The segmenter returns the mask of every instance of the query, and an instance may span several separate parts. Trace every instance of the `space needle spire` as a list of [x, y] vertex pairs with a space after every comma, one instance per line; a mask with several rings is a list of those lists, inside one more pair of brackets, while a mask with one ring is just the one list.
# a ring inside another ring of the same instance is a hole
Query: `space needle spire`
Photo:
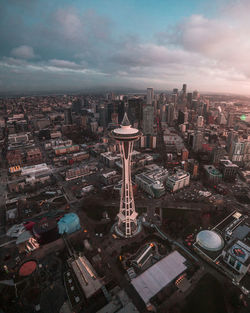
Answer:
[[137, 217], [138, 213], [135, 211], [135, 207], [132, 187], [131, 174], [131, 156], [132, 154], [134, 141], [138, 140], [141, 136], [141, 132], [137, 129], [131, 127], [131, 125], [126, 112], [121, 123], [120, 128], [115, 129], [111, 132], [111, 136], [119, 142], [119, 146], [122, 160], [122, 184], [120, 202], [120, 208], [119, 212], [117, 216], [118, 217], [117, 232], [123, 236], [127, 238], [132, 236], [136, 234], [138, 230], [138, 226]]

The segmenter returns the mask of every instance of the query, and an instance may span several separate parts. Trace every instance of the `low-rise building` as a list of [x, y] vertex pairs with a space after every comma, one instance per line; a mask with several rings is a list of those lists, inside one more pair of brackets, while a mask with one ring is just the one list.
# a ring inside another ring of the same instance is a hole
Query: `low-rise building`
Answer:
[[156, 166], [158, 167], [155, 168], [142, 173], [135, 176], [135, 181], [137, 185], [150, 195], [155, 198], [157, 198], [165, 194], [165, 189], [164, 185], [166, 181], [168, 176], [168, 172], [165, 168]]
[[219, 161], [219, 168], [222, 173], [223, 177], [223, 179], [230, 181], [235, 180], [236, 176], [238, 172], [239, 167], [235, 164], [231, 162], [232, 161], [225, 159], [223, 159]]
[[10, 145], [18, 145], [29, 142], [31, 134], [29, 132], [27, 133], [22, 133], [14, 134], [10, 134], [8, 137], [8, 141]]
[[51, 139], [60, 138], [62, 137], [62, 133], [59, 131], [51, 131], [50, 133]]
[[65, 176], [65, 180], [71, 180], [79, 178], [83, 176], [84, 176], [90, 172], [90, 168], [87, 166], [82, 167], [72, 168], [66, 171]]
[[242, 178], [248, 183], [250, 183], [250, 171], [249, 170], [247, 171], [240, 171], [239, 173]]
[[250, 248], [249, 243], [248, 241], [248, 245], [240, 240], [235, 239], [222, 253], [223, 259], [223, 261], [235, 270], [240, 274], [243, 275], [247, 273], [250, 268]]
[[207, 178], [210, 183], [217, 184], [222, 181], [222, 173], [218, 170], [212, 165], [204, 165], [204, 167], [205, 173]]
[[176, 174], [169, 176], [166, 182], [166, 188], [172, 192], [174, 192], [179, 190], [189, 185], [190, 179], [190, 175], [188, 172], [182, 171], [178, 171]]
[[82, 152], [78, 152], [71, 155], [73, 156], [69, 156], [68, 161], [70, 162], [72, 159], [72, 162], [80, 162], [89, 158], [89, 153], [86, 151], [80, 151]]
[[236, 211], [231, 213], [210, 230], [201, 230], [196, 236], [196, 240], [193, 245], [194, 250], [202, 256], [207, 261], [214, 264], [219, 271], [223, 272], [232, 279], [233, 283], [239, 287], [245, 295], [250, 294], [250, 240], [249, 236], [250, 232], [250, 218], [246, 215]]
[[115, 167], [115, 165], [116, 161], [120, 160], [120, 155], [116, 153], [109, 152], [105, 152], [100, 154], [101, 160], [105, 165], [111, 168]]
[[79, 151], [80, 149], [79, 145], [73, 145], [65, 146], [67, 145], [64, 145], [56, 147], [53, 148], [55, 155], [59, 155], [75, 152]]
[[49, 172], [50, 170], [46, 163], [41, 163], [43, 164], [38, 164], [36, 165], [23, 167], [21, 170], [21, 175], [24, 176], [33, 176], [39, 173]]
[[43, 158], [42, 157], [42, 153], [40, 149], [38, 148], [33, 148], [35, 149], [28, 150], [26, 154], [26, 162], [29, 164], [37, 164], [41, 163]]
[[106, 185], [114, 184], [114, 183], [118, 182], [121, 178], [121, 176], [117, 174], [117, 171], [113, 170], [114, 171], [111, 170], [104, 172], [101, 174], [100, 173], [100, 178], [101, 182], [105, 184]]
[[24, 154], [19, 150], [10, 150], [12, 151], [8, 151], [6, 157], [6, 161], [7, 159], [8, 164], [10, 167], [13, 166], [19, 166], [23, 164], [24, 162]]
[[174, 251], [163, 258], [158, 262], [153, 265], [145, 271], [140, 275], [133, 279], [132, 279], [131, 283], [146, 305], [150, 304], [150, 300], [160, 291], [172, 282], [181, 274], [185, 272], [187, 268], [186, 264], [186, 260], [178, 251]]

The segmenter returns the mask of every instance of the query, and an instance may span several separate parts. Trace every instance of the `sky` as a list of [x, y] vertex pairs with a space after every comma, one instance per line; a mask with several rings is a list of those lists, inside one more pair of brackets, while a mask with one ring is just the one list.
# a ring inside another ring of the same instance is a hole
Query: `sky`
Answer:
[[0, 0], [0, 92], [74, 91], [98, 88], [128, 88], [145, 89], [149, 87], [160, 90], [168, 90], [186, 83], [189, 91], [197, 89], [202, 92], [223, 92], [250, 95], [250, 0], [244, 0], [86, 0]]

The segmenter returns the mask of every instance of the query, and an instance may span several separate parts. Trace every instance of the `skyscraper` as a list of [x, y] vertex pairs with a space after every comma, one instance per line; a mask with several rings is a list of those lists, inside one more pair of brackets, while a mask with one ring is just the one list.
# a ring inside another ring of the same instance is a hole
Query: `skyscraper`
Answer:
[[131, 122], [133, 126], [136, 121], [138, 123], [139, 127], [141, 127], [143, 116], [143, 99], [139, 97], [134, 97], [128, 100], [127, 113], [129, 119]]
[[167, 108], [167, 122], [169, 126], [173, 126], [174, 125], [175, 113], [175, 107], [173, 103], [172, 103], [168, 105]]
[[71, 108], [65, 108], [64, 113], [64, 117], [65, 125], [72, 125], [73, 123], [72, 115], [72, 111]]
[[154, 123], [154, 107], [148, 105], [143, 108], [143, 131], [144, 135], [153, 135], [154, 131], [154, 127], [153, 129]]
[[198, 128], [202, 128], [204, 125], [204, 120], [203, 116], [198, 116], [197, 121], [197, 126]]
[[190, 109], [192, 104], [192, 93], [187, 93], [187, 105], [188, 109]]
[[193, 148], [194, 152], [198, 152], [202, 150], [203, 136], [203, 132], [199, 130], [195, 132], [193, 140]]
[[185, 84], [183, 84], [183, 85], [182, 91], [185, 95], [187, 90], [187, 85]]
[[116, 139], [119, 143], [120, 150], [122, 161], [123, 166], [122, 171], [122, 183], [120, 203], [120, 209], [118, 215], [118, 224], [116, 227], [116, 232], [120, 235], [127, 238], [135, 235], [138, 230], [137, 215], [138, 215], [135, 209], [135, 207], [132, 186], [131, 175], [131, 156], [133, 148], [133, 143], [141, 137], [141, 133], [138, 129], [132, 128], [129, 120], [125, 112], [123, 120], [120, 126], [122, 127], [116, 129], [111, 132], [112, 137]]
[[147, 88], [147, 105], [152, 105], [154, 97], [154, 93], [153, 88]]
[[227, 127], [233, 127], [234, 123], [234, 114], [230, 112], [228, 115], [227, 122]]

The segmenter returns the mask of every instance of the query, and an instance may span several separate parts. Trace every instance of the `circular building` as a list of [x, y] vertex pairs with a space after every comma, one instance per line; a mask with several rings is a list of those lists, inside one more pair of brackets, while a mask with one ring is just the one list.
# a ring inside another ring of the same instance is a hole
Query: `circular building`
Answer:
[[28, 276], [32, 274], [37, 268], [37, 261], [35, 260], [29, 260], [25, 262], [21, 264], [21, 265], [18, 272], [19, 272], [19, 276]]
[[221, 250], [224, 246], [224, 242], [221, 236], [214, 231], [206, 230], [202, 230], [204, 231], [201, 231], [197, 234], [196, 239], [197, 244], [202, 248], [209, 251], [217, 251]]

